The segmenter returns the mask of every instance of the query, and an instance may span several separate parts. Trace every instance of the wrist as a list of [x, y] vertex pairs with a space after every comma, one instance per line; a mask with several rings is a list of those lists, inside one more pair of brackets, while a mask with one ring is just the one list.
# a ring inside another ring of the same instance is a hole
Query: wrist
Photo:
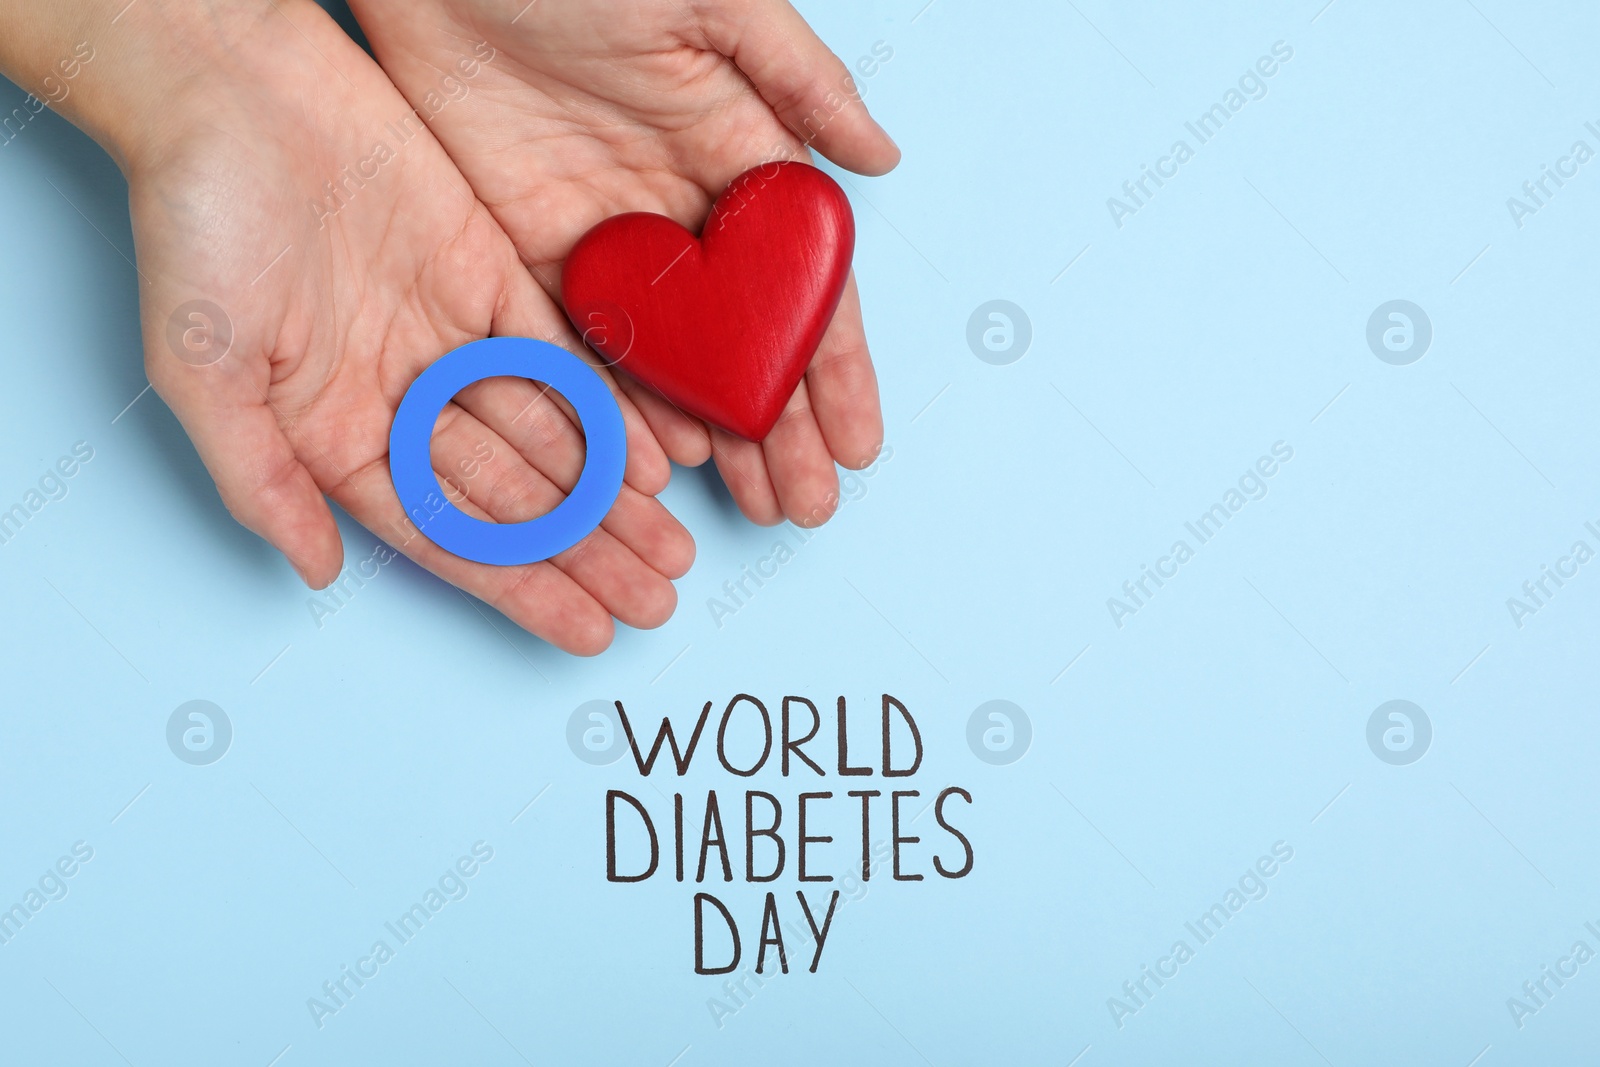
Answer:
[[93, 0], [61, 11], [44, 10], [32, 0], [0, 0], [0, 13], [19, 29], [0, 45], [0, 68], [31, 95], [25, 106], [34, 112], [48, 105], [94, 138], [129, 176], [186, 134], [229, 86], [250, 73], [242, 69], [258, 51], [276, 47], [283, 33], [294, 30], [275, 10], [272, 0], [258, 3], [211, 3], [201, 0]]

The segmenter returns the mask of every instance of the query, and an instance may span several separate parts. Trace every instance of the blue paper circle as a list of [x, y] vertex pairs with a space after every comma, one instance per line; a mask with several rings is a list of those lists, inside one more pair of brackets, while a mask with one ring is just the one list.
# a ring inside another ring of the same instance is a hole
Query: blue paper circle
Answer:
[[[621, 491], [626, 457], [626, 439], [622, 413], [608, 385], [587, 362], [554, 344], [528, 338], [496, 337], [467, 343], [437, 360], [416, 379], [402, 399], [390, 430], [390, 458], [392, 482], [408, 517], [428, 539], [452, 554], [481, 563], [506, 566], [543, 561], [576, 544], [600, 525]], [[585, 464], [571, 493], [549, 513], [523, 523], [500, 524], [483, 521], [461, 511], [444, 496], [431, 463], [430, 448], [434, 425], [444, 406], [464, 387], [493, 376], [513, 376], [541, 381], [563, 396], [576, 411], [587, 442]]]

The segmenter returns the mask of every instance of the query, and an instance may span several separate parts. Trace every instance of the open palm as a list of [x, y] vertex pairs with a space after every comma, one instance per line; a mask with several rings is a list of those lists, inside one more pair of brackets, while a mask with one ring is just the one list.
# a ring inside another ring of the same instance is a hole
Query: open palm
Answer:
[[[147, 371], [194, 441], [232, 514], [284, 552], [308, 583], [321, 587], [337, 576], [342, 560], [341, 540], [324, 495], [422, 565], [499, 609], [520, 625], [572, 652], [597, 653], [612, 639], [612, 616], [634, 626], [660, 625], [676, 605], [671, 581], [690, 566], [693, 542], [654, 498], [671, 473], [665, 456], [632, 404], [622, 400], [629, 427], [628, 483], [601, 528], [550, 562], [502, 569], [462, 560], [418, 536], [395, 495], [387, 464], [388, 429], [403, 393], [429, 362], [471, 339], [500, 334], [545, 337], [582, 351], [558, 309], [525, 270], [511, 241], [378, 67], [318, 7], [290, 0], [263, 16], [259, 32], [278, 36], [266, 71], [201, 92], [166, 143], [130, 168], [131, 199], [141, 279]], [[564, 405], [533, 382], [496, 377], [463, 390], [438, 419], [432, 450], [435, 469], [458, 506], [479, 517], [514, 523], [550, 509], [574, 484], [583, 461], [583, 439]]]
[[[875, 175], [894, 167], [900, 153], [858, 100], [847, 71], [785, 0], [490, 0], [436, 0], [400, 5], [390, 0], [357, 0], [352, 5], [384, 69], [414, 105], [550, 295], [559, 299], [560, 265], [583, 232], [609, 215], [636, 210], [659, 212], [697, 230], [716, 195], [740, 172], [775, 158], [806, 158], [808, 144], [846, 168]], [[818, 524], [837, 506], [836, 462], [853, 468], [870, 464], [882, 443], [882, 420], [853, 277], [807, 375], [765, 442], [750, 443], [693, 419], [625, 377], [618, 379], [672, 460], [693, 465], [713, 456], [741, 510], [754, 521]]]

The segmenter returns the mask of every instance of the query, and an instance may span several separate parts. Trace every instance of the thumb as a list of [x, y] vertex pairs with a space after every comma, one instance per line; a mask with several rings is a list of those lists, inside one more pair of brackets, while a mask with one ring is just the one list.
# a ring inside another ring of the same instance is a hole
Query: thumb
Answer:
[[211, 365], [174, 367], [166, 360], [150, 360], [151, 383], [178, 417], [216, 485], [231, 516], [282, 553], [309, 587], [321, 589], [335, 580], [343, 563], [342, 539], [322, 491], [297, 456], [272, 407], [237, 357], [226, 357]]
[[855, 81], [842, 61], [826, 46], [788, 0], [715, 0], [707, 6], [703, 31], [711, 45], [733, 60], [794, 135], [840, 166], [861, 174], [876, 175], [888, 172], [900, 161], [900, 150], [869, 113]]

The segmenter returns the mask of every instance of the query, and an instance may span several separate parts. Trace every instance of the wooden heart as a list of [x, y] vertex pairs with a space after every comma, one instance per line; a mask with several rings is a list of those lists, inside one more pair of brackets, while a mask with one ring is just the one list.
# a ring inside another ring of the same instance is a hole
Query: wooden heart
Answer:
[[562, 296], [568, 315], [586, 342], [602, 356], [686, 412], [747, 439], [758, 442], [771, 430], [806, 370], [834, 314], [849, 273], [854, 241], [854, 219], [845, 193], [824, 172], [803, 163], [777, 162], [755, 167], [736, 178], [716, 200], [699, 237], [667, 217], [637, 211], [608, 218], [581, 237], [562, 269]]

